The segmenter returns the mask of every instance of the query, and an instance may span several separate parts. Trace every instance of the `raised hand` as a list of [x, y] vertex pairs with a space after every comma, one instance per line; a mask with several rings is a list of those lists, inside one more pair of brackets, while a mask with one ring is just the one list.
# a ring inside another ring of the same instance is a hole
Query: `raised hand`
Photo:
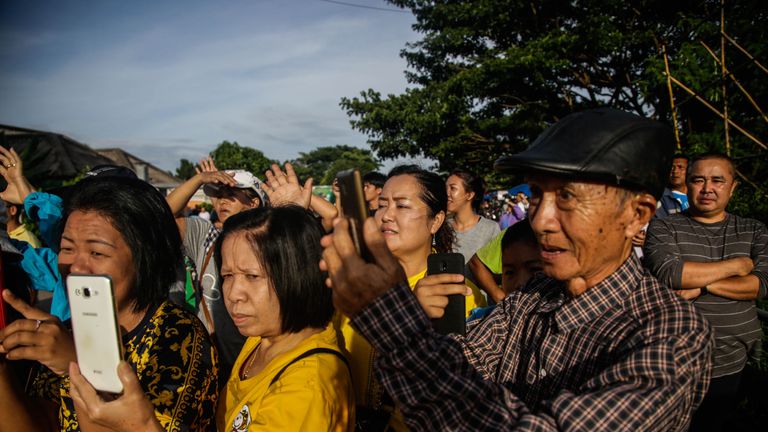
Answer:
[[216, 166], [211, 156], [210, 155], [203, 158], [199, 161], [199, 165], [194, 168], [198, 174], [202, 172], [214, 172], [219, 171]]
[[449, 301], [448, 296], [458, 294], [468, 296], [472, 294], [471, 289], [464, 284], [464, 274], [438, 274], [426, 276], [417, 282], [414, 292], [421, 306], [429, 318], [440, 318], [444, 315], [445, 309]]
[[373, 218], [367, 218], [364, 224], [364, 238], [374, 262], [365, 262], [357, 252], [349, 232], [349, 222], [344, 218], [337, 218], [334, 222], [334, 232], [322, 238], [321, 243], [324, 249], [320, 269], [329, 273], [326, 283], [333, 291], [333, 300], [335, 307], [350, 317], [353, 317], [380, 295], [400, 283], [407, 283], [407, 278], [403, 269], [389, 250], [384, 239]]
[[115, 431], [131, 432], [140, 431], [163, 431], [154, 413], [154, 407], [146, 396], [135, 373], [127, 363], [123, 361], [118, 365], [118, 375], [123, 385], [124, 391], [121, 395], [110, 401], [103, 399], [81, 373], [77, 364], [73, 362], [69, 365], [70, 383], [70, 392], [78, 417], [82, 421], [91, 422]]
[[272, 205], [275, 206], [294, 204], [301, 206], [305, 208], [309, 208], [312, 198], [312, 189], [313, 179], [309, 178], [302, 187], [292, 165], [292, 164], [285, 162], [285, 172], [276, 164], [272, 164], [271, 169], [265, 172], [266, 181], [262, 183], [261, 187], [267, 194]]
[[29, 305], [14, 295], [8, 290], [4, 290], [2, 295], [5, 302], [14, 309], [22, 314], [25, 319], [19, 319], [13, 322], [0, 331], [0, 353], [6, 354], [7, 360], [34, 360], [46, 366], [59, 376], [66, 373], [70, 362], [76, 360], [76, 355], [73, 338], [70, 332], [64, 328], [59, 319], [55, 317]]
[[0, 174], [6, 181], [8, 186], [4, 191], [0, 192], [0, 199], [15, 204], [21, 205], [29, 194], [35, 191], [34, 187], [27, 180], [23, 173], [23, 163], [21, 158], [12, 147], [10, 150], [0, 146]]

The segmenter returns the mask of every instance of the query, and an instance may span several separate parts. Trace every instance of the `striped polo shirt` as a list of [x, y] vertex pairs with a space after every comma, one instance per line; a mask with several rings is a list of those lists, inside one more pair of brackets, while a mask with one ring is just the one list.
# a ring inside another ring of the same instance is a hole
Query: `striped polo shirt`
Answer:
[[[768, 232], [764, 224], [756, 220], [727, 214], [723, 221], [707, 224], [698, 222], [685, 212], [651, 220], [644, 248], [645, 264], [662, 283], [674, 289], [680, 289], [684, 262], [715, 262], [740, 257], [750, 257], [754, 264], [753, 274], [760, 280], [758, 298], [765, 297], [768, 284]], [[741, 372], [749, 355], [756, 356], [762, 333], [756, 312], [754, 300], [733, 300], [707, 293], [692, 301], [697, 310], [710, 321], [715, 333], [715, 345], [712, 376], [714, 378]]]

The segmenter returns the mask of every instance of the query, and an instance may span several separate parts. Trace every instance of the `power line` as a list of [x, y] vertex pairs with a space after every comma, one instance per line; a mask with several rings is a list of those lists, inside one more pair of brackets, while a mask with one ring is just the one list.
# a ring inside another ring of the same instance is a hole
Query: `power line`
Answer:
[[411, 12], [399, 9], [386, 8], [373, 6], [364, 5], [353, 3], [346, 2], [335, 0], [318, 0], [320, 1], [335, 4], [346, 6], [361, 8], [381, 11], [401, 13], [409, 13]]

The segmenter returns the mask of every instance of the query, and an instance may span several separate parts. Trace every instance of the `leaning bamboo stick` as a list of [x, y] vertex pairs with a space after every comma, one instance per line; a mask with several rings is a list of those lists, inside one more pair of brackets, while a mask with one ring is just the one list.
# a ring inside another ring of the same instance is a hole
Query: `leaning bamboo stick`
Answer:
[[744, 48], [740, 45], [732, 38], [725, 33], [721, 32], [724, 37], [731, 43], [735, 46], [745, 55], [751, 60], [761, 69], [766, 73], [768, 73], [768, 69], [764, 66], [753, 56]]
[[[727, 89], [726, 81], [727, 71], [725, 61], [725, 45], [726, 41], [724, 37], [721, 36], [721, 70], [722, 80], [721, 87], [723, 102], [724, 131], [726, 147], [726, 153], [729, 157], [731, 154], [731, 146], [728, 121], [729, 119]], [[725, 34], [725, 0], [721, 0], [721, 34]]]
[[681, 149], [681, 144], [679, 131], [679, 127], [677, 117], [677, 110], [675, 105], [675, 101], [673, 92], [672, 85], [670, 78], [671, 76], [669, 68], [668, 55], [666, 51], [666, 45], [662, 43], [662, 50], [666, 72], [667, 78], [667, 85], [669, 94], [674, 132], [678, 151], [682, 150]]
[[[694, 91], [689, 88], [684, 84], [675, 78], [671, 76], [670, 77], [671, 80], [691, 95], [721, 118], [725, 120], [722, 113], [713, 106], [706, 100], [699, 95]], [[759, 140], [743, 128], [730, 119], [727, 119], [728, 123], [751, 140], [757, 144], [764, 149], [768, 150], [768, 145], [767, 145]]]
[[[768, 123], [768, 116], [744, 87], [731, 71], [728, 71], [728, 76], [752, 105], [758, 112], [764, 120]], [[720, 64], [720, 60], [711, 48], [703, 41], [699, 41], [702, 45], [709, 53], [718, 64]]]

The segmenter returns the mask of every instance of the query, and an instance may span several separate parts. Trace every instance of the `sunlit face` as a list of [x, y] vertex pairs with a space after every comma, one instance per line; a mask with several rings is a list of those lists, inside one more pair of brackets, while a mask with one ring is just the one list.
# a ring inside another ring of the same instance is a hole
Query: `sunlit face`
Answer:
[[694, 216], [700, 216], [708, 218], [717, 218], [724, 217], [726, 208], [736, 187], [734, 176], [728, 161], [720, 159], [706, 159], [695, 162], [691, 167], [687, 182], [690, 211]]
[[543, 271], [552, 278], [565, 281], [583, 278], [589, 287], [607, 277], [623, 262], [630, 248], [631, 235], [627, 235], [627, 227], [632, 218], [631, 206], [627, 203], [620, 205], [619, 189], [601, 184], [570, 181], [552, 177], [537, 176], [529, 179], [531, 193], [529, 213], [530, 223], [540, 242]]
[[391, 252], [400, 259], [415, 253], [423, 253], [425, 257], [430, 253], [433, 235], [437, 232], [443, 220], [429, 217], [429, 209], [426, 203], [420, 197], [422, 188], [414, 176], [405, 174], [392, 177], [386, 182], [379, 197], [379, 207], [375, 215], [375, 219], [384, 237]]
[[113, 225], [110, 219], [97, 212], [76, 210], [71, 213], [67, 220], [62, 236], [58, 258], [58, 264], [60, 272], [64, 278], [71, 273], [88, 275], [101, 274], [110, 276], [115, 294], [117, 307], [121, 310], [132, 306], [133, 290], [135, 283], [135, 268], [131, 250], [121, 234]]
[[522, 288], [529, 279], [536, 273], [542, 271], [542, 266], [539, 246], [526, 241], [517, 241], [508, 246], [503, 252], [502, 257], [502, 290], [507, 294]]
[[218, 218], [223, 223], [231, 216], [250, 209], [259, 207], [261, 201], [257, 198], [251, 199], [243, 189], [236, 188], [220, 187], [212, 201], [214, 207]]
[[470, 192], [465, 189], [464, 181], [459, 177], [455, 175], [450, 175], [446, 181], [446, 187], [448, 196], [447, 209], [449, 213], [454, 213], [467, 206], [471, 206], [472, 199], [474, 198], [474, 193]]
[[683, 158], [674, 158], [672, 164], [672, 166], [669, 177], [669, 183], [673, 189], [677, 190], [681, 189], [686, 182], [686, 172], [688, 164], [687, 160]]
[[277, 295], [266, 273], [247, 238], [246, 233], [241, 231], [230, 235], [224, 239], [221, 249], [222, 263], [220, 273], [223, 280], [223, 291], [225, 306], [239, 332], [246, 337], [255, 336], [268, 337], [282, 334], [281, 325], [280, 307]]

